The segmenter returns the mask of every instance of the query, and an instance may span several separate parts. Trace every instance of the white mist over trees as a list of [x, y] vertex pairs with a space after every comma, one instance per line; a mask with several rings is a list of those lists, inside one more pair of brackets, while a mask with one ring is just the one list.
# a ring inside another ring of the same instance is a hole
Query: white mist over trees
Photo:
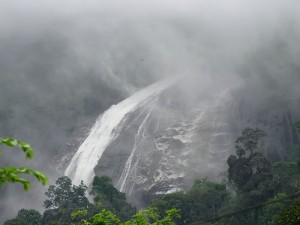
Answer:
[[[266, 99], [280, 99], [283, 105], [299, 96], [300, 52], [299, 44], [300, 26], [299, 2], [290, 0], [284, 1], [275, 0], [258, 1], [193, 0], [143, 1], [128, 0], [122, 1], [89, 1], [69, 0], [65, 1], [51, 0], [42, 1], [30, 0], [21, 2], [15, 0], [9, 1], [3, 0], [1, 2], [0, 13], [0, 136], [12, 136], [29, 142], [37, 152], [36, 158], [40, 159], [32, 166], [36, 169], [42, 168], [51, 176], [56, 177], [64, 170], [53, 165], [57, 159], [77, 146], [100, 113], [144, 87], [163, 78], [181, 75], [193, 77], [192, 81], [182, 85], [183, 97], [187, 102], [198, 90], [209, 93], [231, 86], [241, 86], [241, 91], [237, 91], [236, 96], [247, 96], [247, 104], [251, 104], [252, 108], [259, 109]], [[14, 204], [18, 200], [20, 207], [28, 206], [27, 198], [37, 199], [38, 190], [23, 197], [15, 197], [14, 191], [5, 190], [1, 190], [0, 215], [1, 219], [17, 211]], [[6, 153], [0, 160], [1, 165], [16, 164], [25, 164], [21, 157], [8, 157]], [[41, 200], [37, 203], [30, 201], [31, 207], [40, 205]]]

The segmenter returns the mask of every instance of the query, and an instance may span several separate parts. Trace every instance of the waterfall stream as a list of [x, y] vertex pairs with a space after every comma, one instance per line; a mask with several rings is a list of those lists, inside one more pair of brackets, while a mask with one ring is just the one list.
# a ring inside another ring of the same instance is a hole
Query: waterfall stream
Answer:
[[159, 95], [163, 91], [175, 83], [178, 79], [164, 79], [141, 90], [116, 105], [111, 106], [107, 111], [100, 115], [85, 141], [81, 145], [74, 156], [65, 171], [65, 175], [69, 176], [73, 181], [74, 184], [78, 184], [82, 181], [88, 186], [90, 185], [95, 175], [94, 173], [94, 169], [106, 148], [119, 136], [119, 132], [125, 124], [127, 114], [135, 110], [135, 108]]

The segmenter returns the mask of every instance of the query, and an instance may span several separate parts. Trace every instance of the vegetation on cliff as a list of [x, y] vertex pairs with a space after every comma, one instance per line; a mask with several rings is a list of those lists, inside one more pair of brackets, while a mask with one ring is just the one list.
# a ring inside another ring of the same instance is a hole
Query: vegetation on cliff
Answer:
[[148, 208], [140, 211], [127, 202], [125, 194], [118, 191], [113, 185], [112, 180], [108, 177], [95, 177], [89, 194], [93, 197], [93, 203], [89, 202], [87, 195], [88, 187], [82, 182], [77, 186], [66, 176], [58, 178], [55, 185], [50, 185], [45, 194], [47, 198], [44, 203], [45, 210], [42, 216], [38, 211], [31, 209], [21, 209], [16, 218], [6, 221], [4, 225], [86, 225], [108, 225], [112, 224], [137, 225], [145, 225], [150, 224], [155, 225], [192, 224], [231, 225], [243, 224], [248, 225], [267, 225], [300, 224], [299, 200], [300, 174], [300, 160], [276, 162], [269, 161], [261, 152], [259, 143], [265, 135], [263, 130], [247, 128], [236, 141], [236, 151], [234, 155], [230, 155], [227, 160], [228, 168], [226, 182], [218, 183], [203, 179], [196, 180], [193, 185], [188, 191], [171, 193], [154, 199], [150, 202]]

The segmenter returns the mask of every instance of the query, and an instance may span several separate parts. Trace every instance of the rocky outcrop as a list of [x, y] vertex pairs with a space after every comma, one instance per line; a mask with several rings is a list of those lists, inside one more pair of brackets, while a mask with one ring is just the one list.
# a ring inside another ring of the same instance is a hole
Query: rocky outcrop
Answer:
[[[113, 138], [105, 148], [94, 169], [94, 173], [99, 176], [104, 175], [109, 175], [119, 190], [126, 193], [129, 201], [142, 208], [148, 200], [154, 196], [177, 191], [186, 190], [196, 178], [208, 178], [214, 180], [221, 180], [225, 178], [224, 172], [227, 168], [226, 161], [229, 155], [234, 152], [234, 141], [245, 127], [259, 127], [267, 133], [267, 137], [260, 143], [260, 147], [271, 160], [277, 160], [287, 157], [285, 151], [289, 146], [298, 142], [298, 134], [294, 131], [292, 118], [299, 115], [293, 115], [289, 110], [278, 105], [274, 110], [264, 107], [259, 108], [253, 107], [241, 96], [235, 94], [237, 90], [227, 89], [204, 97], [200, 94], [189, 101], [179, 87], [175, 85], [157, 93], [153, 96], [140, 101], [135, 108], [127, 112], [121, 121], [113, 130]], [[92, 140], [101, 141], [101, 135]]]

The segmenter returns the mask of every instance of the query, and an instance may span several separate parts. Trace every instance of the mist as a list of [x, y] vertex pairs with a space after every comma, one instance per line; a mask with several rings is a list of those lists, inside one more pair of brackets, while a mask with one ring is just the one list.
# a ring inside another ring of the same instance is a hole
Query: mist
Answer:
[[[186, 100], [199, 91], [209, 93], [232, 87], [238, 87], [237, 95], [247, 96], [248, 101], [258, 109], [265, 100], [275, 96], [297, 102], [299, 107], [300, 49], [299, 45], [300, 27], [299, 1], [282, 1], [278, 0], [252, 1], [248, 0], [238, 1], [215, 0], [211, 1], [197, 0], [137, 1], [133, 0], [117, 1], [84, 1], [77, 0], [67, 1], [49, 0], [39, 1], [29, 0], [21, 1], [0, 1], [0, 136], [10, 136], [29, 142], [36, 151], [35, 160], [26, 163], [21, 154], [5, 151], [1, 159], [1, 165], [26, 165], [44, 172], [53, 180], [62, 174], [63, 169], [55, 165], [56, 160], [69, 152], [74, 151], [99, 114], [142, 88], [165, 77], [183, 76], [189, 79], [181, 85], [186, 92]], [[1, 190], [0, 215], [0, 223], [6, 219], [15, 215], [20, 208], [31, 207], [42, 209], [43, 194], [44, 190], [37, 185], [32, 192], [24, 194], [20, 188], [10, 184]], [[24, 199], [20, 202], [20, 196], [15, 197], [15, 192], [20, 192]]]

